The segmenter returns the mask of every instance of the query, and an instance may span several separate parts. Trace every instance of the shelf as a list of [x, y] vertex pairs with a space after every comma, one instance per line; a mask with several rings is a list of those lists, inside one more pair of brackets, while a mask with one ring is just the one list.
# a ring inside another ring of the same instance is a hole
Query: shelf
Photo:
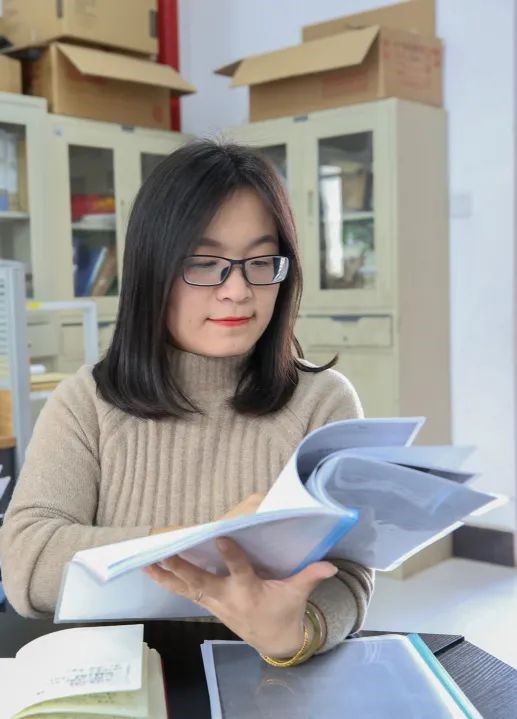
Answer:
[[0, 222], [13, 221], [20, 221], [29, 220], [30, 215], [26, 212], [14, 211], [0, 211]]
[[359, 211], [357, 212], [343, 213], [341, 217], [343, 222], [350, 222], [364, 220], [370, 220], [374, 219], [374, 211]]
[[104, 221], [98, 223], [92, 222], [78, 222], [72, 223], [72, 231], [93, 232], [116, 232], [116, 223], [114, 219], [112, 223], [107, 223]]

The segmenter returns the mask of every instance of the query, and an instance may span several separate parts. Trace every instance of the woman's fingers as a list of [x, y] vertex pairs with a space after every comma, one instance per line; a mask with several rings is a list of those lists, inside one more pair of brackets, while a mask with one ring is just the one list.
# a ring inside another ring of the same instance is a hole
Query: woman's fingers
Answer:
[[159, 565], [152, 565], [154, 573], [148, 572], [153, 579], [172, 591], [195, 601], [204, 603], [211, 598], [214, 599], [218, 597], [222, 578], [203, 570], [180, 557], [174, 556], [161, 561]]
[[237, 543], [230, 539], [226, 538], [219, 538], [217, 541], [217, 546], [230, 573], [234, 578], [243, 583], [247, 583], [251, 580], [257, 578], [254, 569], [245, 552], [241, 549]]
[[210, 579], [217, 579], [214, 575], [194, 565], [178, 556], [174, 556], [161, 561], [160, 564], [165, 570], [174, 574], [178, 577], [190, 587], [195, 590], [199, 589], [210, 583]]
[[159, 566], [157, 563], [146, 567], [142, 570], [152, 579], [161, 586], [171, 592], [185, 597], [190, 598], [191, 593], [187, 585], [175, 575]]

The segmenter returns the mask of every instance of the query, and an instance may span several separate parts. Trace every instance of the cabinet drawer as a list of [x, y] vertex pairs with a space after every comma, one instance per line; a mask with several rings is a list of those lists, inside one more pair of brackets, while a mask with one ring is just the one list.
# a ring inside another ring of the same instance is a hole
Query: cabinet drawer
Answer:
[[[397, 416], [400, 410], [398, 400], [398, 393], [396, 377], [395, 358], [392, 350], [372, 349], [351, 349], [343, 348], [339, 355], [335, 368], [349, 379], [357, 391], [365, 413], [366, 417], [384, 417]], [[332, 351], [326, 351], [318, 347], [308, 347], [305, 353], [306, 359], [318, 365], [326, 364], [332, 357]]]
[[65, 324], [61, 325], [61, 343], [60, 354], [67, 358], [67, 359], [83, 357], [84, 353], [83, 326], [81, 322], [76, 324]]
[[298, 338], [303, 346], [314, 345], [332, 347], [391, 347], [393, 342], [392, 333], [392, 317], [387, 315], [327, 315], [325, 316], [303, 317], [299, 318], [296, 328]]
[[57, 355], [59, 350], [59, 344], [57, 327], [55, 323], [50, 322], [32, 323], [27, 325], [27, 337], [29, 345], [29, 354], [31, 359], [47, 357]]

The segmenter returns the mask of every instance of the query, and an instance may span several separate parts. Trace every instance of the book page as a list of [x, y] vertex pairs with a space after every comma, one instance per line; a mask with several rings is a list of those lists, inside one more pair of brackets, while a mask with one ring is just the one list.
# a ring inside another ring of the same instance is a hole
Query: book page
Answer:
[[339, 421], [322, 426], [307, 436], [300, 445], [298, 453], [297, 470], [302, 482], [306, 482], [312, 472], [322, 459], [337, 451], [361, 447], [394, 446], [409, 446], [426, 420], [422, 417], [410, 418], [360, 419]]
[[311, 500], [309, 507], [297, 507], [280, 510], [245, 515], [196, 526], [191, 531], [177, 530], [156, 535], [134, 539], [80, 551], [75, 554], [71, 564], [79, 564], [87, 568], [101, 583], [108, 582], [128, 572], [160, 561], [168, 557], [180, 554], [187, 550], [212, 541], [218, 537], [227, 536], [236, 538], [250, 528], [252, 536], [257, 536], [262, 530], [257, 525], [274, 525], [299, 516], [310, 511], [323, 514], [336, 513], [335, 509], [322, 508], [320, 504]]
[[[228, 536], [234, 538], [244, 550], [256, 568], [270, 576], [285, 577], [309, 561], [320, 560], [357, 520], [357, 513], [320, 507], [316, 510], [302, 509], [252, 515], [219, 523], [211, 533], [198, 540], [176, 547], [176, 553], [185, 559], [213, 573], [227, 573], [227, 569], [215, 543], [216, 536]], [[207, 614], [206, 610], [191, 602], [162, 588], [139, 569], [127, 571], [104, 583], [100, 581], [82, 565], [72, 561], [68, 566], [56, 611], [55, 621], [82, 621], [189, 617]], [[93, 566], [98, 559], [95, 549], [90, 550], [89, 564]], [[170, 555], [171, 551], [164, 545], [158, 561]], [[230, 523], [233, 529], [228, 531]]]
[[473, 512], [500, 501], [495, 495], [485, 493], [429, 473], [366, 458], [337, 453], [333, 457], [320, 465], [314, 479], [321, 494], [326, 496], [329, 503], [359, 510], [359, 520], [351, 530], [333, 549], [332, 556], [344, 558], [380, 570], [390, 570], [420, 549], [446, 533]]
[[288, 507], [316, 507], [320, 506], [320, 502], [312, 496], [301, 481], [297, 469], [298, 452], [295, 452], [274, 483], [258, 508], [256, 513], [260, 513], [282, 509]]
[[413, 418], [407, 419], [389, 418], [387, 419], [367, 419], [345, 420], [324, 425], [306, 436], [292, 456], [267, 494], [257, 511], [262, 512], [288, 507], [314, 507], [325, 503], [325, 499], [313, 492], [311, 486], [305, 484], [321, 460], [339, 450], [380, 445], [405, 445], [411, 442], [423, 423], [423, 418]]
[[159, 653], [153, 649], [149, 649], [149, 670], [148, 674], [149, 682], [149, 715], [148, 719], [168, 719], [166, 698], [165, 691], [165, 682], [163, 674], [162, 663]]
[[100, 694], [104, 692], [134, 691], [141, 688], [143, 673], [143, 625], [139, 625], [75, 628], [55, 632], [38, 638], [21, 648], [16, 656], [13, 683], [13, 714], [34, 704], [63, 697], [70, 697], [85, 694]]
[[203, 534], [210, 529], [214, 523], [209, 523], [194, 526], [122, 541], [76, 552], [72, 561], [86, 565], [101, 581], [106, 581], [119, 573], [134, 568], [151, 564], [155, 561], [157, 556], [163, 556], [163, 549], [181, 544], [185, 541], [190, 541]]
[[150, 700], [149, 657], [150, 651], [144, 643], [143, 648], [143, 669], [141, 689], [134, 691], [112, 691], [65, 697], [45, 701], [34, 705], [18, 713], [17, 719], [41, 715], [54, 714], [60, 717], [65, 713], [76, 717], [78, 713], [89, 715], [99, 715], [113, 717], [127, 717], [131, 719], [148, 719], [149, 715]]
[[362, 447], [351, 451], [352, 453], [388, 462], [409, 466], [441, 470], [453, 473], [459, 471], [468, 457], [475, 451], [475, 447], [465, 446], [449, 446], [413, 445], [411, 446], [390, 446]]

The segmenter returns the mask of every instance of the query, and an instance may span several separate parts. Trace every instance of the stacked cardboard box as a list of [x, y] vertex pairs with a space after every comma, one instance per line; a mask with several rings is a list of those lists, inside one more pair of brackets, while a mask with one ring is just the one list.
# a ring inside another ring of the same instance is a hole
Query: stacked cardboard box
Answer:
[[22, 79], [21, 62], [15, 59], [3, 56], [0, 56], [0, 92], [16, 93], [19, 94], [22, 92]]
[[69, 0], [4, 0], [0, 32], [9, 44], [8, 53], [23, 57], [25, 93], [46, 97], [51, 112], [128, 125], [137, 125], [165, 130], [169, 129], [169, 94], [182, 95], [194, 92], [195, 88], [170, 67], [153, 62], [151, 58], [158, 52], [156, 30], [157, 0], [125, 0], [121, 2], [110, 0], [92, 0], [86, 3]]
[[395, 97], [438, 106], [442, 105], [442, 44], [435, 34], [434, 0], [408, 0], [402, 3], [377, 10], [349, 16], [303, 28], [303, 43], [273, 52], [245, 58], [219, 69], [217, 73], [232, 77], [231, 87], [250, 86], [250, 120], [254, 121], [283, 116], [294, 115], [389, 97]]

